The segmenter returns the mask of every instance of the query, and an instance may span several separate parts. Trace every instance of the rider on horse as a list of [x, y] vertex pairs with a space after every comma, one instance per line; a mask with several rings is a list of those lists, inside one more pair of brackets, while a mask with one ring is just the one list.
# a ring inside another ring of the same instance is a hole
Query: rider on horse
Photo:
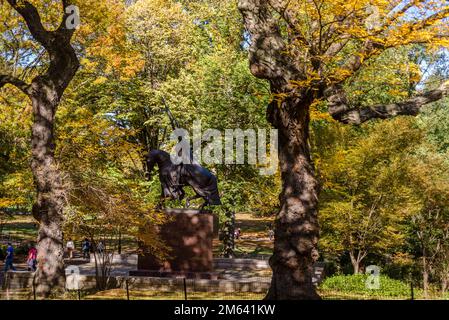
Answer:
[[198, 198], [203, 198], [205, 202], [202, 207], [209, 205], [221, 205], [220, 197], [218, 192], [217, 179], [209, 170], [197, 164], [174, 164], [170, 156], [167, 152], [159, 150], [152, 150], [147, 157], [147, 167], [149, 174], [153, 169], [156, 163], [159, 168], [159, 178], [161, 183], [163, 199], [170, 198], [176, 200], [183, 200], [185, 196], [185, 192], [182, 187], [191, 186], [197, 195], [187, 199], [186, 206], [189, 206], [189, 201]]

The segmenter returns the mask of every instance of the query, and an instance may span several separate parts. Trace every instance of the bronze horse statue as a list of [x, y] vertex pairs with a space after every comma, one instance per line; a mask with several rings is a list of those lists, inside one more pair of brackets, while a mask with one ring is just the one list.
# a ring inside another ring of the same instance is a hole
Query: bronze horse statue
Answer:
[[159, 177], [161, 184], [162, 192], [161, 199], [183, 200], [185, 197], [184, 187], [189, 186], [195, 191], [196, 195], [186, 199], [186, 207], [190, 207], [190, 201], [199, 198], [203, 198], [205, 202], [201, 207], [201, 209], [208, 205], [221, 205], [220, 197], [218, 192], [217, 179], [209, 170], [197, 164], [174, 164], [171, 159], [169, 153], [159, 150], [152, 150], [147, 157], [147, 167], [149, 175], [157, 163], [159, 170]]

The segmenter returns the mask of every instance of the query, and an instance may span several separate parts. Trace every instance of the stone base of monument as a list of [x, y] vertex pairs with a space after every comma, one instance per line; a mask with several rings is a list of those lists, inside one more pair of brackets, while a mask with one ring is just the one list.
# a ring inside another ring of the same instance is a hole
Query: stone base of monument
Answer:
[[181, 277], [199, 279], [216, 279], [218, 275], [213, 272], [213, 238], [218, 235], [218, 218], [209, 211], [204, 211], [188, 209], [165, 209], [165, 213], [169, 222], [162, 225], [158, 231], [160, 238], [169, 249], [167, 260], [161, 261], [156, 257], [146, 248], [142, 248], [143, 254], [139, 255], [138, 260], [138, 270], [129, 272], [130, 276], [165, 277], [172, 277], [176, 278]]
[[129, 271], [129, 276], [140, 277], [144, 277], [167, 278], [181, 278], [201, 280], [218, 280], [219, 273], [213, 272], [185, 272], [163, 271], [139, 270], [135, 270], [133, 271]]

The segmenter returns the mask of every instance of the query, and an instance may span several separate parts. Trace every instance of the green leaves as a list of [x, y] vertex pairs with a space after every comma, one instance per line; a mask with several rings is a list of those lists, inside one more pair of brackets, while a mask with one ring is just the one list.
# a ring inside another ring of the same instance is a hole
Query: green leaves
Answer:
[[[340, 295], [343, 297], [357, 299], [378, 299], [389, 298], [406, 299], [410, 298], [410, 285], [407, 283], [399, 280], [395, 280], [383, 275], [379, 275], [379, 282], [380, 286], [379, 289], [369, 289], [366, 285], [367, 281], [369, 281], [369, 275], [339, 275], [326, 278], [320, 286], [319, 289], [323, 291], [326, 295], [333, 296]], [[415, 296], [421, 296], [422, 293], [420, 289], [415, 289]]]
[[[423, 140], [423, 135], [411, 119], [399, 118], [392, 121], [381, 122], [365, 127], [361, 133], [354, 132], [350, 129], [343, 133], [347, 138], [342, 139], [343, 143], [335, 147], [332, 152], [325, 150], [318, 166], [323, 186], [323, 192], [321, 198], [321, 222], [323, 229], [321, 244], [326, 252], [343, 252], [347, 251], [362, 252], [380, 252], [385, 254], [391, 250], [397, 250], [404, 241], [403, 225], [415, 210], [416, 201], [414, 189], [409, 186], [408, 179], [410, 157], [412, 152]], [[336, 129], [337, 135], [342, 132]]]

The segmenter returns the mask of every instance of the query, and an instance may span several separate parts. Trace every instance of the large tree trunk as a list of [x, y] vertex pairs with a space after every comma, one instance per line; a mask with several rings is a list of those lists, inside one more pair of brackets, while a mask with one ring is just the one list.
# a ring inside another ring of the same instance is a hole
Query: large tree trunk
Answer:
[[65, 280], [65, 275], [63, 261], [63, 246], [62, 233], [64, 198], [64, 193], [59, 170], [54, 155], [55, 150], [54, 131], [54, 118], [59, 99], [56, 91], [41, 81], [36, 81], [33, 85], [35, 93], [32, 97], [33, 112], [32, 143], [32, 167], [37, 193], [37, 200], [33, 208], [33, 216], [39, 221], [38, 246], [38, 268], [36, 278], [36, 288], [37, 294], [43, 297], [48, 297], [54, 287], [63, 287]]
[[275, 227], [275, 234], [274, 253], [270, 260], [270, 264], [273, 271], [272, 283], [266, 298], [279, 300], [296, 299], [320, 299], [312, 282], [313, 264], [318, 257], [317, 247], [319, 232], [319, 227], [317, 217], [318, 195], [319, 187], [314, 172], [314, 168], [311, 160], [308, 141], [309, 135], [309, 109], [310, 101], [306, 101], [296, 98], [287, 98], [280, 107], [274, 101], [268, 109], [268, 119], [279, 131], [279, 156], [282, 179], [282, 191], [280, 195], [281, 208], [276, 218]]
[[40, 224], [37, 244], [38, 256], [38, 267], [36, 279], [37, 293], [43, 297], [48, 297], [55, 288], [60, 288], [65, 282], [65, 275], [63, 261], [63, 238], [62, 233], [64, 198], [64, 192], [60, 173], [55, 158], [54, 119], [61, 97], [75, 75], [80, 65], [75, 51], [71, 44], [71, 40], [77, 26], [69, 27], [66, 23], [71, 17], [71, 10], [67, 10], [72, 4], [72, 0], [61, 0], [63, 18], [59, 27], [55, 30], [49, 31], [45, 29], [38, 11], [34, 5], [27, 1], [8, 0], [9, 5], [23, 17], [32, 36], [47, 52], [50, 62], [48, 67], [44, 73], [34, 78], [31, 85], [20, 79], [6, 75], [0, 75], [0, 88], [7, 83], [14, 85], [31, 98], [33, 109], [32, 144], [32, 169], [36, 187], [37, 200], [33, 208], [33, 215]]

